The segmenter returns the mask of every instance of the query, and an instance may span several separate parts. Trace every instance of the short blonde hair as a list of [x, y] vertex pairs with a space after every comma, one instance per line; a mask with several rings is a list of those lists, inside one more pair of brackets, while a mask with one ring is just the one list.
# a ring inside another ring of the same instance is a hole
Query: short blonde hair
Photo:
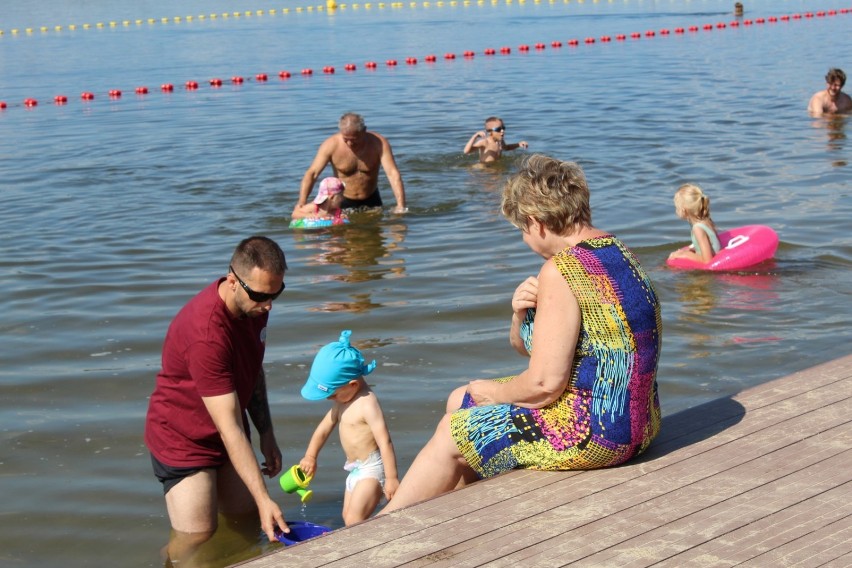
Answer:
[[591, 211], [589, 201], [589, 192], [585, 176], [580, 166], [572, 162], [565, 162], [540, 154], [532, 154], [523, 161], [518, 172], [508, 179], [503, 191], [501, 209], [504, 216], [513, 226], [526, 231], [531, 217], [556, 234], [563, 235], [575, 230], [591, 225]]
[[706, 220], [710, 218], [710, 199], [702, 190], [699, 186], [692, 184], [682, 184], [676, 192], [673, 199], [677, 216], [683, 219], [690, 220]]

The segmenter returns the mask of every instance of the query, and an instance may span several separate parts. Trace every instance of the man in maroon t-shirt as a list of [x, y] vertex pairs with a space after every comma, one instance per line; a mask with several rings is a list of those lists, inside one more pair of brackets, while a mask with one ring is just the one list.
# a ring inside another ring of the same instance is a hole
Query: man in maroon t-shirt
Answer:
[[[284, 274], [287, 268], [284, 253], [274, 241], [261, 235], [244, 239], [234, 251], [227, 275], [209, 285], [185, 305], [171, 323], [164, 342], [162, 364], [149, 404], [145, 430], [145, 441], [150, 451], [155, 474], [162, 483], [173, 534], [168, 546], [169, 560], [176, 561], [187, 558], [216, 532], [218, 511], [232, 518], [259, 515], [261, 527], [271, 541], [275, 541], [275, 527], [288, 532], [281, 509], [269, 495], [262, 474], [273, 477], [281, 471], [282, 457], [272, 428], [263, 369], [267, 320], [273, 302], [284, 289]], [[259, 468], [249, 436], [249, 425], [246, 410], [259, 435], [260, 449], [266, 462]]]

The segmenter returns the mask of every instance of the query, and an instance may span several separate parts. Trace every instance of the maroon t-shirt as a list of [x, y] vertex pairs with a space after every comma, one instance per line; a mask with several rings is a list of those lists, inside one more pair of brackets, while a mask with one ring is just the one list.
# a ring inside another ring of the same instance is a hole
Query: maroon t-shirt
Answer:
[[248, 423], [245, 413], [261, 369], [264, 355], [268, 313], [252, 318], [234, 318], [217, 292], [221, 278], [203, 290], [184, 306], [171, 323], [164, 342], [161, 371], [157, 375], [155, 388], [150, 398], [145, 431], [145, 442], [152, 454], [162, 463], [175, 467], [206, 467], [222, 465], [227, 459], [223, 442], [201, 398], [236, 392], [243, 415], [245, 429], [248, 434]]

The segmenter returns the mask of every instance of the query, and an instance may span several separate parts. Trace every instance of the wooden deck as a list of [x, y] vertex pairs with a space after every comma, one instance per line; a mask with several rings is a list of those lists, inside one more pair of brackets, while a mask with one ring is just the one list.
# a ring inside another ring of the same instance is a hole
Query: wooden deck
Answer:
[[547, 566], [711, 567], [740, 565], [760, 567], [795, 566], [820, 567], [852, 567], [852, 359], [851, 355], [665, 418], [661, 434], [644, 457], [618, 468], [581, 472], [514, 471], [384, 516], [372, 519], [240, 564], [245, 567], [382, 567]]

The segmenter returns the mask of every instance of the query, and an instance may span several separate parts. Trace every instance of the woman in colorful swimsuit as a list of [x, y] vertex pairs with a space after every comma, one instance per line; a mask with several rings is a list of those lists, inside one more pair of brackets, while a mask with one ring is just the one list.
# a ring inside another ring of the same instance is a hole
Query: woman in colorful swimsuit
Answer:
[[518, 286], [512, 298], [511, 346], [529, 359], [527, 368], [518, 375], [494, 380], [475, 380], [456, 390], [448, 398], [447, 411], [430, 440], [415, 459], [383, 514], [511, 469], [562, 470], [591, 469], [617, 465], [643, 452], [659, 431], [661, 416], [657, 393], [656, 375], [661, 343], [660, 305], [652, 283], [633, 254], [618, 238], [592, 226], [588, 187], [580, 166], [541, 155], [531, 155], [504, 187], [501, 210], [508, 221], [521, 230], [524, 242], [545, 261], [538, 275], [529, 277]]

